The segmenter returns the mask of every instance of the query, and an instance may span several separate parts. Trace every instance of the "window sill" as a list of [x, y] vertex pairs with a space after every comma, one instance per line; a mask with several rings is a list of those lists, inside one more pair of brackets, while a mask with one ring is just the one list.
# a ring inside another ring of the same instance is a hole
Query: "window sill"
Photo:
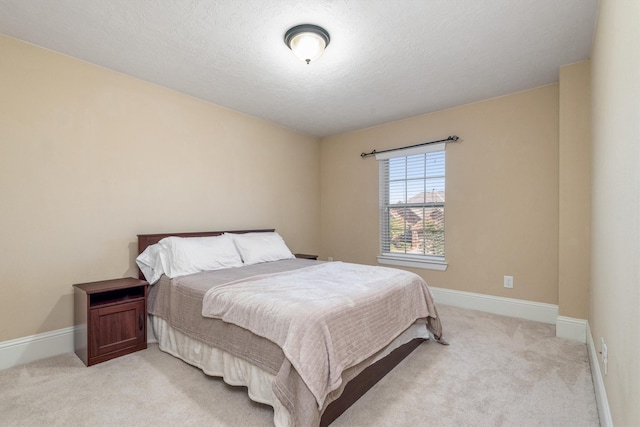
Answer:
[[449, 264], [443, 259], [434, 259], [422, 260], [410, 259], [402, 257], [382, 255], [377, 257], [378, 264], [395, 265], [400, 266], [434, 270], [445, 271]]

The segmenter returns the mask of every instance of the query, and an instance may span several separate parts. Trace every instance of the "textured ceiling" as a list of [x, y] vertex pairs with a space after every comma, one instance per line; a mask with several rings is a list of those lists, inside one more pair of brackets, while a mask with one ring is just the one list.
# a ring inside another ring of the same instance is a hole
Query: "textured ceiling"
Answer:
[[[179, 0], [0, 0], [0, 33], [143, 79], [310, 135], [327, 136], [549, 84], [558, 81], [559, 66], [589, 58], [599, 0]], [[329, 31], [332, 41], [319, 61], [307, 65], [296, 58], [283, 42], [284, 33], [292, 26], [303, 23], [317, 24]]]

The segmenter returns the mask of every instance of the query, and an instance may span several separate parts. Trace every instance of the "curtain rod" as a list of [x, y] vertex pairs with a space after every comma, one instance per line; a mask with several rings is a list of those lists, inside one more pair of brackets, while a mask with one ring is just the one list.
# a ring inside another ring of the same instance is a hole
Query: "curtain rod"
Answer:
[[427, 145], [436, 143], [447, 142], [457, 142], [459, 139], [459, 137], [455, 135], [447, 137], [449, 138], [434, 141], [426, 142], [408, 146], [403, 147], [395, 148], [379, 151], [374, 150], [368, 153], [361, 153], [361, 157], [364, 158], [380, 153], [390, 152], [399, 150]]

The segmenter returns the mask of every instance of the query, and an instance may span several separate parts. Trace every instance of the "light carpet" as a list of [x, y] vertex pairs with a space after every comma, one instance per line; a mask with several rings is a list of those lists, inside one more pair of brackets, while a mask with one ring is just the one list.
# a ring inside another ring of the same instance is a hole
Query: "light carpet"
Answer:
[[[551, 325], [442, 305], [438, 307], [449, 347], [431, 342], [423, 344], [331, 425], [339, 426], [598, 426], [599, 422], [586, 345], [555, 337], [555, 327]], [[272, 408], [250, 401], [245, 388], [228, 386], [221, 379], [208, 377], [197, 369], [159, 350], [157, 345], [150, 345], [148, 349], [87, 368], [74, 354], [68, 354], [0, 371], [0, 426], [255, 426], [274, 425]]]

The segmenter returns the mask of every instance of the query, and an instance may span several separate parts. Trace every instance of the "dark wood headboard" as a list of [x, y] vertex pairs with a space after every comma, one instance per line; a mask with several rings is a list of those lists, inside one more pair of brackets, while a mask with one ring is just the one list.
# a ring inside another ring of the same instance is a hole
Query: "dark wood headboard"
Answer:
[[[253, 232], [272, 232], [276, 229], [257, 229], [253, 230], [242, 230], [220, 231], [190, 232], [163, 233], [153, 234], [141, 234], [137, 235], [138, 241], [138, 254], [140, 254], [149, 246], [158, 242], [163, 238], [172, 236], [183, 237], [199, 237], [218, 236], [227, 233], [234, 233], [241, 234]], [[139, 279], [145, 279], [140, 270], [139, 269]]]

